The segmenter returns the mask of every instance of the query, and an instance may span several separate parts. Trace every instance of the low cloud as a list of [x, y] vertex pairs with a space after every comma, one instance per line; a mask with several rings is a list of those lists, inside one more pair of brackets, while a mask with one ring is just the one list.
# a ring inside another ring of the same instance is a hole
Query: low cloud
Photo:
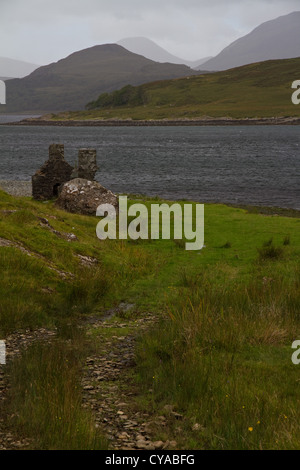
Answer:
[[0, 56], [14, 58], [40, 64], [46, 64], [66, 56], [75, 51], [98, 44], [116, 42], [124, 37], [143, 36], [153, 40], [173, 54], [186, 59], [195, 60], [208, 55], [215, 55], [232, 41], [249, 32], [261, 23], [299, 9], [299, 0], [229, 0], [225, 2], [221, 0], [148, 0], [84, 0], [25, 0], [1, 0], [0, 9]]

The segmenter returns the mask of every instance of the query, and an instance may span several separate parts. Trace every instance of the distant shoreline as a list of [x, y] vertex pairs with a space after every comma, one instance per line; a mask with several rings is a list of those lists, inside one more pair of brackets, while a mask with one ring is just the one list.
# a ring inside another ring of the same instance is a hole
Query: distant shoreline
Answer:
[[226, 118], [189, 119], [172, 119], [150, 120], [115, 119], [101, 120], [64, 120], [60, 121], [37, 119], [25, 119], [21, 121], [15, 122], [0, 123], [0, 125], [29, 126], [46, 126], [77, 127], [88, 126], [92, 127], [105, 126], [137, 126], [135, 127], [142, 126], [234, 126], [265, 125], [300, 125], [300, 118], [296, 117], [276, 117], [272, 118], [242, 118], [240, 119]]
[[2, 190], [13, 196], [18, 197], [31, 197], [32, 195], [32, 182], [30, 181], [8, 180], [0, 180], [0, 190]]
[[[221, 204], [230, 207], [240, 208], [252, 213], [258, 213], [264, 215], [300, 218], [300, 210], [292, 208], [249, 204], [245, 203], [243, 204], [227, 202], [201, 200], [201, 203], [206, 204], [217, 205]], [[6, 180], [0, 180], [0, 189], [15, 197], [32, 197], [32, 181]], [[151, 195], [143, 194], [136, 195], [132, 194], [127, 194], [127, 196], [134, 199], [137, 197], [147, 199], [147, 198], [151, 199]], [[162, 201], [170, 201], [170, 199], [161, 198]], [[173, 202], [181, 200], [179, 199], [174, 199]], [[190, 202], [198, 202], [191, 199]]]

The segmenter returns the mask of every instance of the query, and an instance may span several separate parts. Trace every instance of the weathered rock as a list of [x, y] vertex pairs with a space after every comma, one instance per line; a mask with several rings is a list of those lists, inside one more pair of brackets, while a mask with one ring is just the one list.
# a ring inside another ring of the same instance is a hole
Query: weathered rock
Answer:
[[78, 239], [75, 234], [71, 233], [60, 232], [56, 230], [50, 225], [48, 220], [45, 218], [38, 217], [39, 220], [41, 221], [40, 224], [41, 227], [45, 228], [53, 233], [58, 237], [64, 239], [68, 241], [78, 241]]
[[148, 443], [147, 441], [143, 440], [138, 440], [136, 443], [136, 447], [139, 449], [144, 450], [148, 449], [149, 444]]
[[49, 146], [49, 158], [39, 170], [32, 177], [32, 195], [34, 199], [41, 200], [47, 200], [57, 196], [62, 184], [70, 180], [73, 167], [66, 162], [64, 158], [64, 145], [60, 144], [53, 144]]
[[153, 442], [153, 445], [155, 449], [162, 449], [164, 445], [164, 442], [162, 441], [157, 441]]
[[97, 207], [102, 204], [110, 204], [117, 208], [118, 206], [118, 201], [117, 196], [97, 182], [80, 178], [76, 178], [64, 184], [62, 189], [56, 202], [57, 206], [69, 212], [82, 214], [85, 215], [96, 215]]
[[204, 426], [200, 425], [202, 424], [196, 423], [192, 426], [192, 430], [195, 431], [201, 431], [205, 430]]

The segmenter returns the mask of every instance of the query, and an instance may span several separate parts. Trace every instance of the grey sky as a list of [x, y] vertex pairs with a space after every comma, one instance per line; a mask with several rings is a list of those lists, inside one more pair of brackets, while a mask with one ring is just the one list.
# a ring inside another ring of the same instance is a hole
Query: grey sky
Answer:
[[47, 64], [60, 59], [78, 50], [95, 45], [115, 42], [126, 37], [143, 36], [153, 40], [173, 54], [186, 59], [196, 60], [209, 55], [215, 55], [232, 41], [249, 32], [261, 23], [300, 9], [300, 0], [0, 0], [0, 56], [12, 58], [40, 64]]

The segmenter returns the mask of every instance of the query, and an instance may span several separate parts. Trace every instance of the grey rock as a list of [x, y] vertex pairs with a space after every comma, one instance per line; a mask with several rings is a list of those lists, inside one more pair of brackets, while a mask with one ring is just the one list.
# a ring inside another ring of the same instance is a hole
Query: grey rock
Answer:
[[96, 215], [97, 207], [102, 204], [110, 204], [117, 208], [118, 206], [118, 201], [117, 196], [97, 182], [80, 178], [76, 178], [64, 184], [55, 205], [69, 212], [85, 215]]

